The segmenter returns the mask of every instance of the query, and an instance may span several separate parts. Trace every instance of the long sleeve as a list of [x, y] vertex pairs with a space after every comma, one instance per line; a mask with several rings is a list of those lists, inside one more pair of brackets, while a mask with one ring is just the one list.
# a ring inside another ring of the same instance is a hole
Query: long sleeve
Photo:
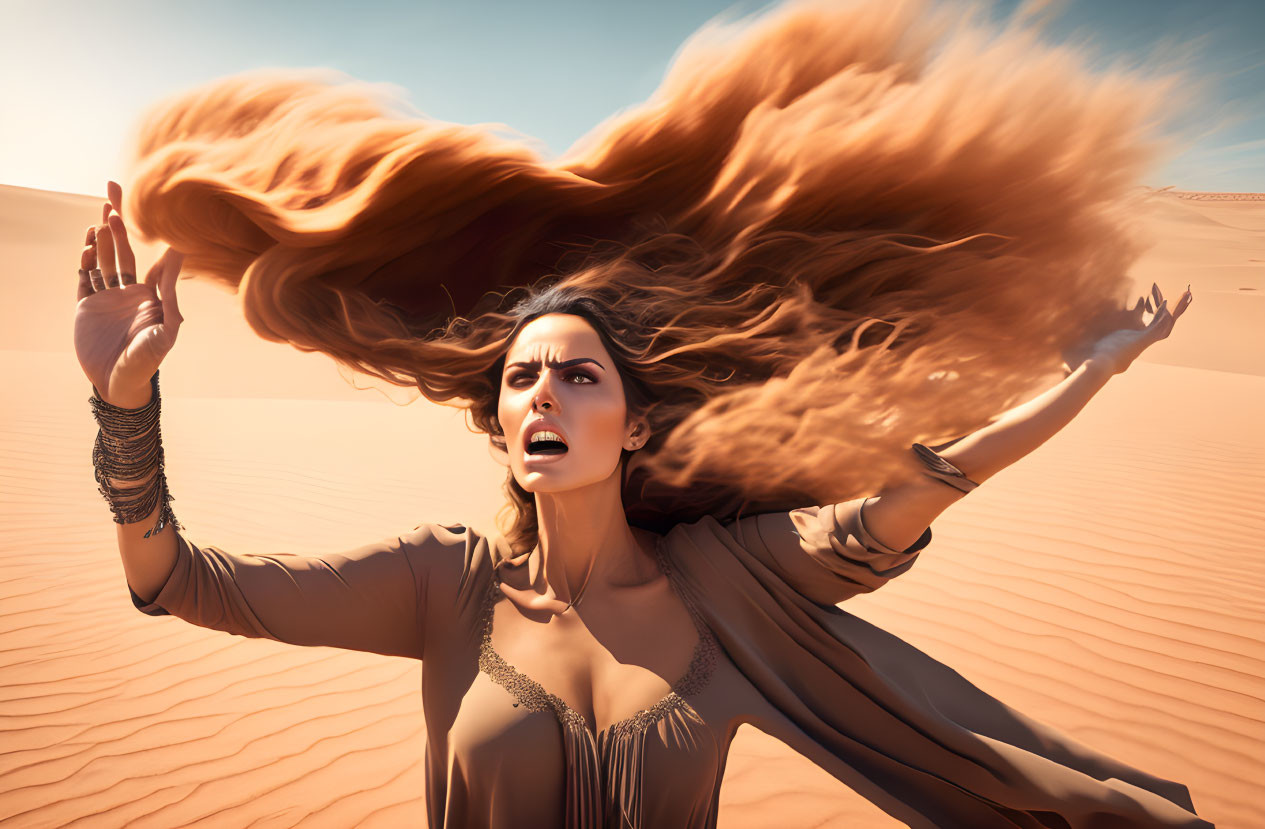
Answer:
[[871, 536], [863, 523], [862, 508], [868, 497], [841, 503], [754, 515], [726, 524], [725, 528], [735, 540], [778, 574], [781, 579], [809, 598], [821, 604], [835, 604], [860, 593], [871, 592], [912, 567], [920, 551], [930, 543], [933, 531], [928, 527], [917, 541], [904, 550], [890, 548]]
[[904, 824], [921, 829], [942, 827], [1090, 829], [1103, 826], [1209, 828], [1213, 825], [1196, 814], [1187, 787], [1128, 766], [1077, 742], [1005, 705], [917, 648], [826, 601], [874, 588], [908, 566], [914, 553], [930, 539], [929, 531], [905, 552], [885, 552], [862, 537], [858, 502], [827, 507], [759, 515], [723, 525], [710, 516], [672, 528], [664, 542], [685, 594], [694, 603], [734, 666], [762, 697], [746, 716], [749, 723], [790, 746]]
[[149, 615], [172, 615], [196, 625], [251, 638], [266, 638], [295, 645], [325, 646], [421, 659], [424, 635], [424, 601], [428, 561], [459, 540], [441, 526], [421, 525], [408, 534], [367, 544], [345, 552], [317, 555], [283, 554], [235, 554], [214, 546], [198, 546], [177, 531], [177, 559], [172, 572], [153, 602], [146, 603], [128, 586], [136, 609]]

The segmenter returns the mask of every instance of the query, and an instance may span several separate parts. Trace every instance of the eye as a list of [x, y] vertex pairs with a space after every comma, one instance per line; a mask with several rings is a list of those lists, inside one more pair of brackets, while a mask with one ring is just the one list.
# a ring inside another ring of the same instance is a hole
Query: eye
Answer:
[[[596, 383], [597, 381], [593, 376], [586, 371], [582, 370], [573, 370], [566, 373], [564, 377], [575, 384], [579, 385]], [[519, 370], [507, 376], [505, 383], [511, 387], [520, 387], [520, 380], [530, 380], [535, 376], [536, 372]]]

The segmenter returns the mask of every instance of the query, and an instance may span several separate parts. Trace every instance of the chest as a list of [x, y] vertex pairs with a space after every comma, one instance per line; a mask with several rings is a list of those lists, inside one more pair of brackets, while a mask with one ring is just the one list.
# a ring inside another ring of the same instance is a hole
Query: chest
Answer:
[[671, 694], [673, 687], [694, 668], [703, 645], [703, 633], [689, 611], [664, 578], [618, 597], [610, 598], [558, 615], [524, 609], [496, 589], [490, 597], [484, 646], [503, 663], [502, 669], [523, 692], [557, 698], [561, 709], [575, 713], [597, 734], [658, 704]]
[[[727, 727], [724, 700], [711, 698], [718, 692], [710, 685], [701, 693], [656, 711], [651, 722], [622, 725], [593, 734], [588, 727], [497, 677], [480, 671], [467, 689], [452, 727], [443, 732], [449, 790], [445, 799], [457, 826], [566, 826], [570, 829], [592, 829], [597, 826], [684, 826], [713, 827], [732, 729]], [[512, 804], [513, 822], [498, 824], [492, 812], [497, 804]], [[567, 820], [583, 814], [589, 820]]]
[[[736, 729], [757, 700], [750, 685], [727, 658], [701, 616], [667, 581], [631, 603], [609, 601], [576, 616], [578, 624], [556, 625], [523, 612], [492, 578], [485, 601], [464, 603], [463, 616], [474, 641], [453, 651], [454, 661], [434, 658], [424, 671], [425, 709], [429, 732], [428, 799], [442, 804], [454, 825], [499, 825], [492, 811], [497, 803], [514, 803], [513, 825], [714, 826], [728, 748]], [[567, 816], [586, 815], [596, 822], [568, 823]], [[453, 635], [452, 641], [468, 642], [465, 636]]]

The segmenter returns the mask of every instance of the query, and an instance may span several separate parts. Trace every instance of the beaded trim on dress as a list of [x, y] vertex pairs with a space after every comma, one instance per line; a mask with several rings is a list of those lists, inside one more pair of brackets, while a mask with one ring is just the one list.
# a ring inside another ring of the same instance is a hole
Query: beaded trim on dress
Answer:
[[[670, 692], [656, 703], [608, 726], [601, 734], [620, 737], [647, 729], [676, 709], [688, 705], [686, 698], [695, 695], [705, 687], [715, 668], [719, 649], [714, 635], [688, 596], [678, 589], [675, 577], [660, 542], [655, 545], [655, 556], [660, 569], [668, 579], [673, 590], [686, 606], [699, 636], [689, 667], [683, 677], [672, 685]], [[499, 594], [499, 577], [493, 572], [484, 602], [481, 639], [479, 653], [479, 669], [504, 688], [516, 699], [515, 705], [522, 705], [530, 711], [553, 711], [563, 725], [575, 726], [592, 733], [584, 717], [565, 703], [560, 697], [546, 691], [539, 683], [520, 672], [497, 653], [491, 643], [494, 607]]]

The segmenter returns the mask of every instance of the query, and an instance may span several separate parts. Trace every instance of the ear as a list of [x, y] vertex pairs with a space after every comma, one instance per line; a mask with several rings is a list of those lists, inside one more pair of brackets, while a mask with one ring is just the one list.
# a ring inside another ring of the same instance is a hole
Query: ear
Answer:
[[623, 444], [623, 448], [631, 451], [635, 451], [645, 446], [650, 437], [650, 431], [648, 421], [644, 418], [637, 418], [630, 423], [630, 427]]

